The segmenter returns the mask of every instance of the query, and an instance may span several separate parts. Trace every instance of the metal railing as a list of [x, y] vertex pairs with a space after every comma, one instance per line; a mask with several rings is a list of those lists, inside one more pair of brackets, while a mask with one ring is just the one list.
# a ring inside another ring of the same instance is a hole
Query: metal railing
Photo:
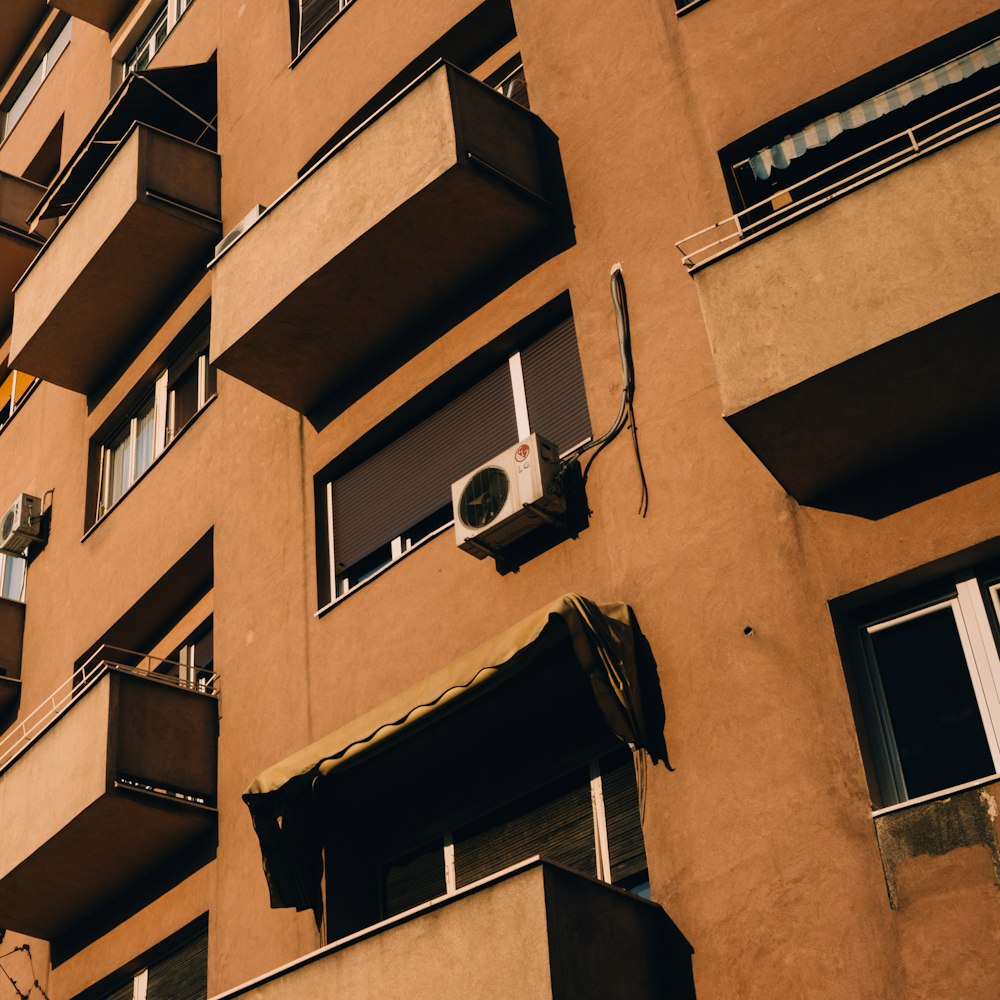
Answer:
[[[1000, 87], [996, 87], [950, 108], [859, 152], [844, 158], [803, 180], [779, 191], [719, 222], [690, 235], [675, 244], [687, 269], [693, 271], [725, 255], [811, 211], [917, 159], [1000, 121]], [[787, 203], [775, 206], [787, 198]], [[692, 247], [693, 241], [702, 241]]]
[[200, 692], [218, 698], [220, 677], [215, 672], [112, 646], [105, 645], [100, 647], [62, 684], [45, 700], [0, 739], [0, 773], [12, 763], [63, 714], [100, 680], [112, 670], [138, 675], [153, 681]]

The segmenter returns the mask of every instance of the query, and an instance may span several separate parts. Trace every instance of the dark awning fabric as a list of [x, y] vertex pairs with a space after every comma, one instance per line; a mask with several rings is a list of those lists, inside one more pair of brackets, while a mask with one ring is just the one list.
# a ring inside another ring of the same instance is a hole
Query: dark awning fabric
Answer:
[[65, 215], [101, 170], [120, 142], [138, 122], [214, 149], [217, 105], [216, 66], [214, 61], [197, 65], [141, 71], [128, 76], [77, 151], [57, 177], [34, 212], [31, 221]]
[[322, 847], [314, 786], [318, 779], [367, 757], [449, 706], [518, 669], [530, 669], [554, 640], [568, 640], [580, 669], [588, 676], [595, 703], [611, 731], [622, 741], [646, 750], [654, 761], [668, 762], [663, 733], [664, 715], [653, 657], [629, 606], [622, 603], [594, 603], [576, 594], [563, 596], [402, 694], [259, 774], [244, 795], [259, 839], [273, 907], [321, 910]]

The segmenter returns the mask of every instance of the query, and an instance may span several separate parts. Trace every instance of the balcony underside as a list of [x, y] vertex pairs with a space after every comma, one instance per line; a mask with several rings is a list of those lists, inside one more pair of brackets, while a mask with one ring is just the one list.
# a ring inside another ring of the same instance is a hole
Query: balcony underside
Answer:
[[[695, 272], [695, 279], [712, 344], [726, 419], [785, 488], [799, 501], [813, 503], [877, 481], [885, 511], [912, 502], [902, 495], [893, 500], [890, 477], [902, 482], [931, 453], [978, 434], [1000, 419], [994, 374], [1000, 361], [1000, 274], [994, 260], [1000, 235], [1000, 128], [992, 127], [926, 156]], [[933, 496], [936, 487], [928, 481], [921, 489]]]
[[140, 125], [122, 142], [110, 162], [70, 212], [16, 288], [11, 361], [19, 370], [83, 394], [99, 384], [140, 339], [180, 285], [207, 261], [219, 233], [219, 168], [216, 154]]
[[33, 33], [41, 23], [48, 10], [45, 0], [5, 0], [3, 7], [2, 31], [0, 29], [0, 79], [6, 78], [27, 45]]
[[48, 0], [50, 6], [60, 9], [86, 22], [110, 32], [120, 23], [123, 17], [130, 7], [134, 6], [134, 0]]
[[[56, 939], [78, 923], [80, 919], [135, 886], [138, 881], [153, 870], [151, 859], [171, 858], [216, 827], [216, 810], [131, 789], [118, 789], [103, 796], [0, 881], [0, 925], [45, 940]], [[39, 822], [37, 817], [25, 816], [25, 822]]]
[[666, 997], [694, 1000], [689, 945], [660, 907], [545, 862], [533, 862], [507, 876], [470, 890], [442, 905], [429, 904], [408, 918], [398, 919], [334, 944], [306, 960], [223, 995], [228, 1000], [326, 1000], [330, 997], [349, 997], [353, 1000], [469, 1000], [659, 1000]]
[[271, 209], [217, 261], [213, 305], [213, 356], [221, 369], [302, 412], [310, 412], [320, 401], [347, 391], [422, 347], [432, 320], [552, 224], [553, 210], [546, 197], [543, 127], [532, 115], [449, 66], [441, 65], [324, 161]]

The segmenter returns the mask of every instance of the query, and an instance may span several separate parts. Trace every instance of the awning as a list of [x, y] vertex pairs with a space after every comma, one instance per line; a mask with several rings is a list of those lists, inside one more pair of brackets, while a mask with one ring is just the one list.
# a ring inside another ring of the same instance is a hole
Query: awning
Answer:
[[128, 76], [79, 148], [51, 185], [29, 221], [65, 215], [98, 174], [137, 121], [208, 148], [215, 149], [215, 120], [217, 113], [216, 64], [210, 62], [198, 65], [141, 71]]
[[244, 796], [259, 839], [273, 907], [319, 908], [321, 904], [322, 847], [313, 785], [320, 779], [365, 758], [412, 731], [415, 725], [430, 721], [456, 703], [521, 669], [531, 669], [542, 651], [559, 639], [570, 642], [574, 659], [589, 679], [594, 701], [609, 728], [621, 741], [646, 750], [654, 761], [667, 761], [663, 731], [664, 715], [653, 657], [629, 606], [621, 603], [596, 604], [576, 594], [563, 596], [400, 695], [257, 775]]
[[829, 115], [792, 134], [776, 145], [764, 148], [749, 158], [749, 164], [756, 179], [765, 181], [774, 169], [784, 169], [795, 159], [803, 155], [809, 150], [824, 146], [845, 131], [860, 127], [954, 83], [958, 83], [983, 69], [1000, 64], [1000, 37], [988, 42], [846, 110]]

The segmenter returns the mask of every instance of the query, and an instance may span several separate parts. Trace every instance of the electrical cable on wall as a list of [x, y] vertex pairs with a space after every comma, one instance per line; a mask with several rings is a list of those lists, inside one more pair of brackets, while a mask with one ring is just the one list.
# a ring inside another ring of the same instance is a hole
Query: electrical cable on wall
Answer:
[[625, 428], [629, 427], [641, 485], [640, 501], [638, 512], [643, 518], [648, 514], [649, 498], [648, 487], [640, 452], [634, 410], [635, 376], [631, 345], [631, 334], [626, 291], [621, 263], [616, 263], [611, 270], [611, 294], [616, 314], [623, 385], [619, 410], [609, 430], [604, 434], [590, 442], [571, 457], [570, 461], [579, 458], [588, 451], [594, 450], [583, 468], [582, 476], [584, 488], [595, 459]]

